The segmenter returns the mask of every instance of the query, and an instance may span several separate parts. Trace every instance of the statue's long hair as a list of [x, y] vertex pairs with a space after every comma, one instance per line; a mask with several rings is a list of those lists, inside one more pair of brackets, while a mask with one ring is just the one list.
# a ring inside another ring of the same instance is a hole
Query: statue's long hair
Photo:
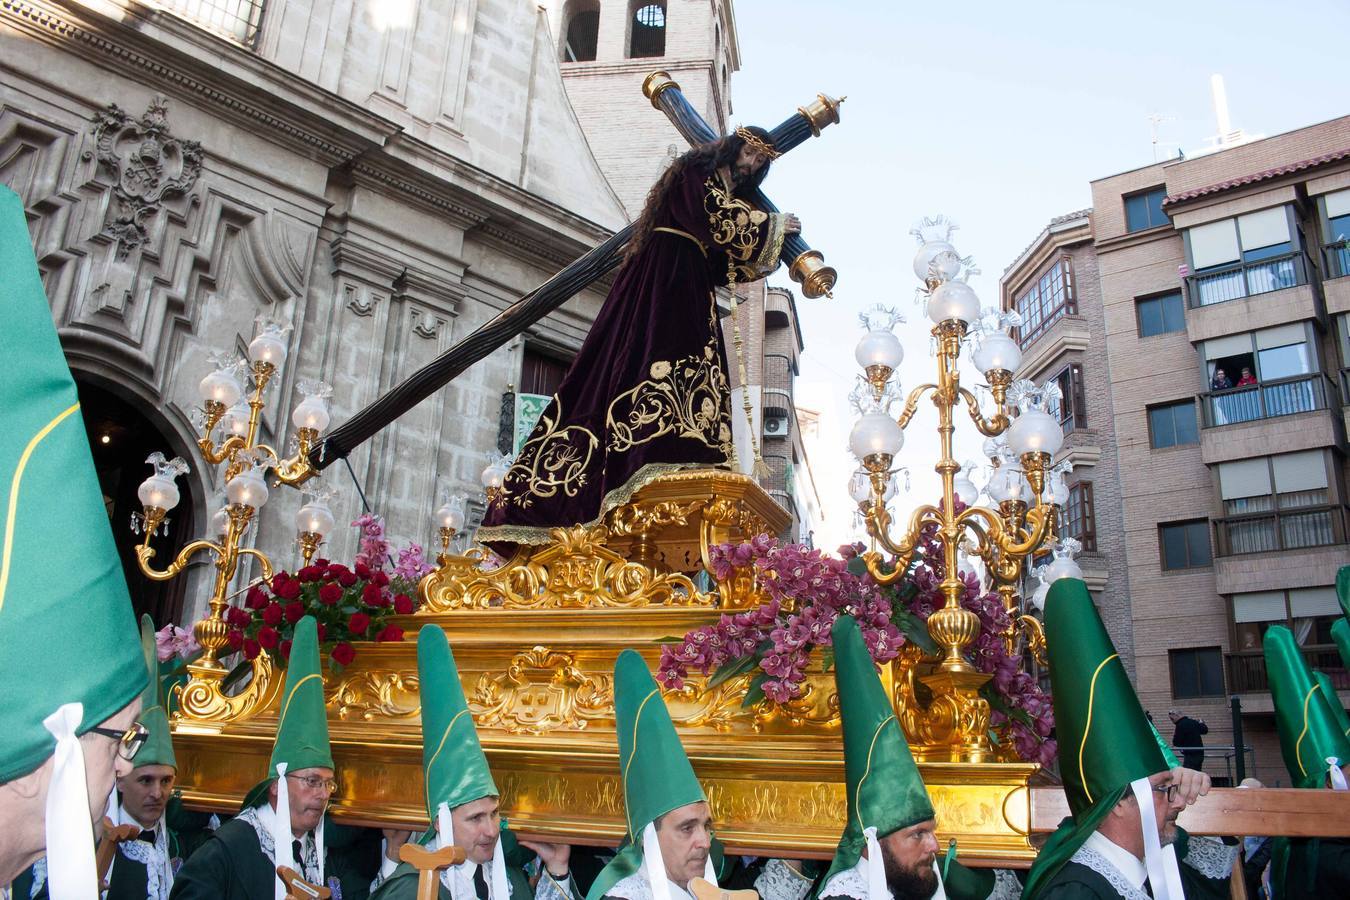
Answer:
[[[691, 168], [709, 174], [724, 166], [733, 172], [738, 156], [745, 142], [733, 132], [721, 139], [698, 146], [679, 157], [661, 175], [648, 193], [643, 209], [635, 223], [634, 231], [624, 251], [623, 260], [625, 264], [640, 252], [650, 235], [669, 192], [683, 174]], [[760, 169], [736, 187], [735, 194], [745, 200], [755, 191], [767, 176], [771, 163], [767, 161]], [[747, 126], [747, 130], [769, 144], [770, 140], [768, 132], [757, 126]]]

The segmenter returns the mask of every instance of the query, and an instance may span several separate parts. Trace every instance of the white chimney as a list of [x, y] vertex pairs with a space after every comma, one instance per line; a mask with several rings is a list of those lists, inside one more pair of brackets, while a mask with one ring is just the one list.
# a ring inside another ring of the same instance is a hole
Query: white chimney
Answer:
[[1210, 79], [1212, 96], [1217, 122], [1218, 144], [1227, 143], [1232, 131], [1223, 76], [1219, 74], [1212, 74]]

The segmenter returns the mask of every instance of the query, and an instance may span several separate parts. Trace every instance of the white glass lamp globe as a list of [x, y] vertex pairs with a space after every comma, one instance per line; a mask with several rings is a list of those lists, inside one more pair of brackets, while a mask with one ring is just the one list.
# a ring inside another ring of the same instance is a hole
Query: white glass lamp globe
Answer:
[[1051, 477], [1049, 485], [1050, 502], [1054, 505], [1062, 507], [1066, 504], [1069, 498], [1069, 489], [1062, 475], [1057, 474]]
[[[913, 261], [913, 269], [916, 276], [921, 282], [926, 282], [931, 274], [942, 278], [943, 272], [934, 271], [934, 261], [939, 255], [949, 253], [954, 257], [956, 256], [955, 247], [947, 241], [938, 240], [925, 243], [918, 249]], [[954, 272], [947, 276], [947, 278], [954, 277]]]
[[331, 532], [335, 523], [334, 516], [326, 504], [318, 501], [312, 501], [304, 505], [298, 510], [295, 520], [297, 531], [301, 533], [310, 533], [325, 536]]
[[974, 351], [973, 360], [978, 370], [983, 373], [998, 370], [1013, 372], [1021, 362], [1022, 354], [1017, 344], [1007, 333], [1000, 330], [985, 335], [978, 348]]
[[310, 395], [306, 397], [297, 405], [292, 414], [292, 421], [296, 428], [307, 428], [321, 433], [327, 426], [331, 418], [326, 400], [322, 397]]
[[168, 511], [176, 507], [180, 500], [180, 493], [172, 476], [165, 474], [156, 473], [146, 478], [138, 488], [138, 497], [143, 506], [157, 508]]
[[1008, 501], [1026, 501], [1030, 494], [1030, 487], [1022, 473], [1006, 465], [996, 469], [986, 488], [991, 498], [996, 502], [1000, 503]]
[[221, 507], [212, 515], [211, 522], [212, 533], [219, 536], [223, 536], [228, 532], [229, 516], [227, 508]]
[[209, 402], [217, 402], [228, 408], [234, 406], [239, 400], [242, 394], [242, 388], [237, 379], [231, 373], [221, 370], [215, 370], [203, 378], [199, 384], [199, 393], [203, 400]]
[[1044, 611], [1045, 604], [1049, 589], [1049, 584], [1043, 581], [1039, 585], [1035, 591], [1029, 599], [1029, 603], [1037, 610]]
[[893, 457], [898, 454], [903, 445], [904, 435], [898, 423], [888, 415], [880, 412], [871, 412], [863, 415], [855, 424], [850, 434], [849, 443], [850, 449], [860, 461], [870, 456], [884, 454]]
[[966, 507], [974, 505], [979, 495], [979, 490], [963, 470], [955, 476], [953, 484], [956, 495]]
[[480, 476], [481, 483], [484, 488], [500, 488], [503, 484], [508, 470], [498, 462], [494, 461], [483, 470]]
[[264, 330], [249, 343], [248, 350], [249, 359], [254, 363], [267, 362], [279, 368], [285, 361], [287, 354], [287, 345], [279, 330], [269, 328]]
[[1041, 577], [1048, 584], [1064, 578], [1083, 579], [1083, 572], [1080, 566], [1070, 557], [1066, 555], [1057, 555], [1046, 567]]
[[980, 314], [979, 300], [973, 288], [961, 281], [947, 281], [938, 286], [933, 292], [928, 301], [928, 316], [936, 325], [951, 320], [958, 320], [968, 323], [977, 319]]
[[870, 480], [866, 472], [860, 470], [853, 473], [849, 481], [849, 495], [857, 503], [863, 503], [869, 500], [871, 493]]
[[237, 474], [226, 485], [227, 498], [231, 504], [239, 504], [251, 507], [255, 509], [261, 508], [268, 500], [269, 494], [264, 478], [256, 469], [246, 469]]
[[872, 366], [882, 366], [893, 371], [898, 368], [903, 359], [903, 348], [898, 337], [891, 330], [869, 331], [859, 342], [855, 350], [855, 358], [859, 366], [866, 369]]
[[1020, 414], [1014, 421], [1007, 432], [1008, 443], [1013, 452], [1019, 456], [1034, 452], [1042, 452], [1053, 456], [1062, 446], [1064, 437], [1061, 427], [1055, 419], [1044, 411], [1033, 407]]
[[249, 407], [241, 403], [237, 403], [229, 408], [220, 420], [221, 427], [228, 433], [242, 437], [247, 436], [250, 414]]
[[457, 503], [457, 498], [443, 505], [436, 511], [434, 518], [438, 526], [457, 533], [462, 530], [465, 518], [462, 503]]

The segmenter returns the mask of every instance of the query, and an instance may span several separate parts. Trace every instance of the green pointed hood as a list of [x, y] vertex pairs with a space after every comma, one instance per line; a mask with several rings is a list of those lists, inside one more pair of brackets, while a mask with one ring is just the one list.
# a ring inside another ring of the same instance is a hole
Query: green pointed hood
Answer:
[[660, 691], [642, 657], [631, 649], [622, 652], [616, 661], [614, 679], [615, 712], [619, 757], [619, 769], [624, 794], [628, 842], [597, 877], [588, 894], [588, 900], [597, 900], [622, 879], [637, 872], [642, 865], [644, 829], [662, 815], [680, 807], [707, 799], [687, 758]]
[[1062, 867], [1130, 787], [1130, 783], [1170, 768], [1083, 580], [1067, 578], [1055, 581], [1048, 594], [1044, 614], [1062, 782], [1073, 815], [1052, 835], [1030, 871], [1024, 896], [1032, 900]]
[[443, 802], [451, 809], [484, 797], [499, 795], [479, 740], [473, 718], [468, 708], [454, 659], [444, 632], [439, 626], [429, 625], [420, 629], [417, 644], [423, 743], [423, 759], [428, 817], [434, 823], [438, 806]]
[[268, 772], [269, 777], [276, 777], [278, 763], [287, 763], [289, 773], [315, 767], [333, 768], [318, 645], [316, 620], [311, 616], [305, 616], [296, 624], [290, 656], [288, 662], [277, 732]]
[[34, 256], [22, 201], [13, 191], [0, 184], [0, 297], [8, 359], [4, 376], [0, 378], [0, 405], [5, 425], [0, 431], [0, 652], [0, 684], [8, 685], [4, 728], [0, 730], [0, 784], [30, 773], [54, 752], [55, 740], [42, 721], [63, 705], [78, 702], [84, 705], [76, 733], [84, 734], [136, 699], [149, 679], [137, 640], [135, 619], [80, 412], [76, 388], [60, 344]]
[[1285, 765], [1296, 787], [1321, 787], [1328, 770], [1327, 756], [1336, 756], [1344, 763], [1350, 760], [1350, 742], [1339, 726], [1331, 704], [1340, 702], [1333, 696], [1328, 698], [1308, 667], [1292, 634], [1286, 626], [1268, 627], [1263, 640], [1264, 657], [1275, 710], [1276, 724]]
[[1331, 630], [1332, 636], [1343, 662], [1346, 667], [1350, 669], [1350, 565], [1340, 567], [1337, 575], [1336, 584], [1337, 596], [1343, 612], [1343, 617], [1334, 623]]
[[177, 768], [167, 715], [159, 690], [160, 684], [156, 638], [152, 619], [148, 614], [141, 617], [141, 645], [150, 680], [142, 694], [142, 710], [138, 721], [148, 730], [148, 737], [133, 759], [133, 766], [164, 765]]
[[864, 829], [875, 826], [879, 838], [935, 817], [935, 812], [921, 776], [857, 624], [851, 616], [839, 616], [833, 627], [834, 671], [842, 725], [847, 796], [847, 824], [824, 882], [857, 863], [864, 845]]
[[1340, 701], [1330, 677], [1320, 670], [1314, 670], [1314, 676], [1321, 687], [1322, 694], [1327, 698], [1329, 706], [1338, 728], [1350, 740], [1350, 717]]

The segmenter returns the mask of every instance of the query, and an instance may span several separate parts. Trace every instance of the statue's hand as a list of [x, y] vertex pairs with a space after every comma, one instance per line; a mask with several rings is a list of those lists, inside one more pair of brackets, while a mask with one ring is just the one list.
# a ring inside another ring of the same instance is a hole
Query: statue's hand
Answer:
[[786, 233], [800, 233], [801, 229], [801, 220], [794, 214], [788, 213], [786, 216], [785, 229]]

